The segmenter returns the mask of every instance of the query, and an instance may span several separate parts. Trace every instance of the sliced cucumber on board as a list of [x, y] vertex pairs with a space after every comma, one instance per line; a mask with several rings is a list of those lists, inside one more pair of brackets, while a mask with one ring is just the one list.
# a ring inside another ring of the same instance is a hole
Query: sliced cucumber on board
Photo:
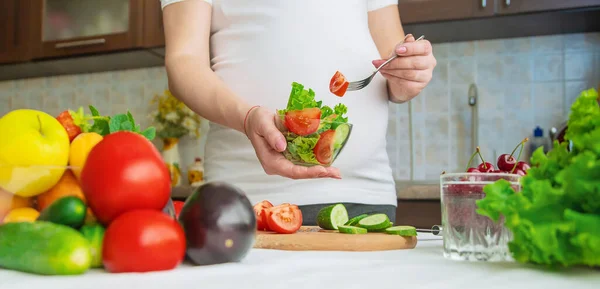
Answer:
[[338, 230], [340, 233], [351, 234], [366, 234], [368, 233], [367, 229], [366, 229], [359, 227], [354, 226], [340, 225], [339, 227], [338, 225]]
[[317, 225], [323, 229], [332, 230], [337, 230], [339, 225], [344, 225], [348, 220], [348, 214], [346, 209], [343, 204], [334, 204], [336, 205], [331, 205], [324, 208], [320, 210], [317, 216]]
[[379, 214], [374, 214], [366, 217], [360, 220], [357, 224], [358, 227], [361, 227], [366, 229], [370, 232], [374, 232], [390, 227], [391, 222], [390, 221], [387, 215], [382, 213], [377, 213]]
[[367, 214], [363, 214], [356, 216], [348, 220], [344, 225], [349, 226], [353, 226], [357, 224], [360, 220], [368, 216]]
[[391, 234], [403, 236], [417, 236], [417, 232], [415, 227], [411, 226], [393, 226], [395, 227], [390, 227], [385, 230], [386, 234]]

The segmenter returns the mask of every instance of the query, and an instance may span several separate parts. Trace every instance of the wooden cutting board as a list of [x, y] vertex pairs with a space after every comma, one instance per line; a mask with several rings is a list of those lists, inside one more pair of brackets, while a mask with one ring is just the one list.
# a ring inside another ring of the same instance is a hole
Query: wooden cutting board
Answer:
[[322, 251], [376, 251], [406, 249], [414, 249], [418, 241], [416, 237], [405, 237], [383, 233], [353, 234], [346, 234], [336, 231], [324, 230], [316, 226], [303, 226], [295, 234], [280, 234], [272, 232], [260, 231], [257, 232], [254, 248], [299, 251], [307, 251], [311, 250]]

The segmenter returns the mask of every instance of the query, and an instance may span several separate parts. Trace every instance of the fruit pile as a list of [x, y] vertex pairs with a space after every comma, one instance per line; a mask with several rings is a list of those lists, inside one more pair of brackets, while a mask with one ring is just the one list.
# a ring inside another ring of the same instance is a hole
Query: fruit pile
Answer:
[[[152, 127], [141, 132], [130, 113], [108, 117], [101, 116], [91, 105], [92, 116], [84, 116], [81, 108], [79, 112], [65, 111], [55, 118], [45, 112], [27, 109], [14, 110], [0, 118], [0, 206], [0, 268], [45, 275], [68, 275], [83, 274], [91, 268], [103, 268], [108, 272], [148, 272], [174, 269], [183, 261], [187, 251], [196, 265], [239, 260], [249, 249], [241, 240], [247, 240], [249, 234], [227, 239], [236, 245], [224, 246], [230, 251], [222, 253], [217, 261], [207, 254], [198, 256], [195, 252], [206, 247], [204, 243], [221, 244], [198, 239], [200, 235], [206, 239], [223, 237], [216, 233], [208, 237], [197, 232], [216, 225], [217, 221], [198, 223], [208, 217], [202, 213], [210, 212], [212, 217], [221, 213], [238, 214], [246, 210], [250, 216], [241, 221], [251, 220], [252, 235], [255, 231], [255, 221], [252, 209], [244, 194], [227, 185], [221, 185], [204, 198], [198, 198], [199, 191], [209, 191], [215, 184], [204, 184], [185, 205], [180, 202], [171, 202], [171, 183], [169, 171], [157, 149], [150, 141], [154, 136]], [[223, 196], [230, 196], [224, 203], [238, 205], [234, 212], [214, 201]], [[244, 227], [221, 228], [230, 234]], [[197, 211], [209, 202], [212, 209]], [[211, 232], [219, 232], [214, 227]]]

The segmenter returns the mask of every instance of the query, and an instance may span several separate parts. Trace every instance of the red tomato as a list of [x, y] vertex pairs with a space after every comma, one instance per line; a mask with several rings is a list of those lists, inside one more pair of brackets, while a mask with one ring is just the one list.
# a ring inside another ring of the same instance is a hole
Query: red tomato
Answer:
[[173, 201], [173, 205], [175, 210], [176, 217], [178, 218], [181, 211], [185, 202], [181, 201]]
[[292, 132], [298, 135], [302, 136], [309, 135], [317, 131], [320, 124], [321, 109], [317, 108], [307, 108], [302, 110], [288, 111], [285, 116], [285, 124], [288, 129]]
[[279, 233], [287, 234], [294, 233], [301, 227], [303, 219], [301, 210], [295, 205], [279, 205], [266, 210], [267, 218], [267, 223], [271, 231]]
[[257, 203], [254, 207], [254, 211], [256, 216], [257, 224], [257, 230], [269, 230], [268, 226], [267, 225], [266, 214], [265, 209], [273, 207], [273, 206], [269, 201], [265, 200], [259, 203]]
[[104, 236], [102, 257], [104, 266], [107, 271], [115, 273], [126, 272], [144, 272], [169, 270], [178, 266], [183, 260], [185, 256], [186, 242], [184, 232], [179, 223], [162, 212], [153, 210], [134, 210], [121, 215], [108, 226]]
[[70, 140], [71, 141], [82, 132], [80, 127], [75, 124], [74, 120], [69, 112], [70, 111], [63, 111], [63, 112], [59, 114], [56, 118], [62, 125], [65, 129], [66, 130]]
[[152, 209], [160, 211], [164, 208], [170, 198], [171, 188], [170, 174], [160, 154], [153, 144], [141, 135], [133, 132], [120, 131], [106, 136], [91, 150], [81, 173], [81, 185], [90, 207], [99, 221], [106, 226], [119, 215], [135, 209]]
[[321, 134], [319, 139], [316, 144], [313, 150], [317, 160], [318, 161], [323, 164], [329, 164], [333, 157], [334, 146], [335, 136], [335, 130], [327, 130]]
[[345, 93], [348, 87], [349, 83], [341, 72], [337, 71], [336, 72], [330, 81], [330, 92], [340, 97], [342, 97]]

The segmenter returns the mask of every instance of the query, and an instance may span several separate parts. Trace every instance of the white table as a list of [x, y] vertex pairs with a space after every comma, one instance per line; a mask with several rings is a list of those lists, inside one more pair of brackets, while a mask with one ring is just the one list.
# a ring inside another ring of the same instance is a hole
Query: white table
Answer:
[[534, 289], [547, 289], [551, 288], [574, 289], [600, 288], [600, 270], [574, 269], [557, 272], [550, 272], [540, 267], [515, 263], [459, 262], [443, 259], [441, 238], [427, 234], [420, 234], [418, 246], [412, 250], [369, 252], [297, 252], [253, 249], [242, 262], [210, 266], [198, 267], [183, 264], [175, 270], [140, 274], [111, 274], [98, 270], [92, 270], [84, 275], [72, 277], [41, 276], [5, 270], [0, 270], [0, 289], [48, 289], [52, 288], [69, 289], [83, 289], [92, 288], [103, 289], [134, 288], [141, 289], [158, 288], [162, 289], [173, 288], [182, 289], [203, 288], [245, 288], [268, 289], [280, 288], [343, 289], [359, 288], [364, 289], [405, 288], [464, 289], [468, 288], [485, 289], [515, 289], [519, 288]]

